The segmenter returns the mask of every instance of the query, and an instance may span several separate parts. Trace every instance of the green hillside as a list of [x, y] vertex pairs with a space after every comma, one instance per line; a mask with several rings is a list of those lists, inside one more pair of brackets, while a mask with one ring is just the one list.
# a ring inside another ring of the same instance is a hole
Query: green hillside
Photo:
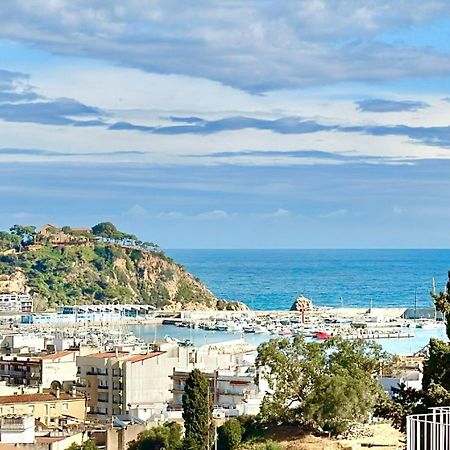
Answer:
[[197, 279], [185, 271], [182, 267], [164, 254], [155, 243], [141, 241], [135, 236], [121, 232], [111, 223], [101, 223], [90, 229], [71, 228], [67, 227], [60, 228], [50, 225], [43, 226], [39, 232], [34, 226], [14, 226], [8, 231], [0, 232], [0, 279], [8, 290], [28, 290], [39, 300], [43, 308], [51, 308], [61, 304], [104, 303], [143, 303], [166, 309], [215, 308], [218, 301], [211, 292]]

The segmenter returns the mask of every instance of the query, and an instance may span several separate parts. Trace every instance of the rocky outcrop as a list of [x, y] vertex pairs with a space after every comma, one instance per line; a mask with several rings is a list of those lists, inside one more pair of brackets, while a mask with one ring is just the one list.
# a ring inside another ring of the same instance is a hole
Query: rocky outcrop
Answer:
[[302, 295], [300, 295], [300, 296], [296, 298], [290, 309], [292, 311], [305, 311], [313, 309], [313, 305], [312, 300]]
[[6, 293], [19, 292], [28, 292], [27, 279], [26, 275], [20, 270], [15, 270], [12, 274], [8, 275], [4, 274], [0, 276], [0, 294]]
[[216, 306], [217, 311], [218, 310], [235, 311], [243, 312], [251, 310], [250, 309], [247, 305], [239, 301], [227, 301], [222, 299], [217, 301]]

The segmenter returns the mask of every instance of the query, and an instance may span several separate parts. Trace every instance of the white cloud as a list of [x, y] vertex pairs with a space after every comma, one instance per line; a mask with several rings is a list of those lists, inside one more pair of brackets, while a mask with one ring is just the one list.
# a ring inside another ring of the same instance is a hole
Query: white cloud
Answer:
[[346, 209], [337, 209], [320, 215], [321, 218], [329, 219], [334, 218], [339, 218], [348, 215], [349, 211]]
[[0, 36], [9, 39], [23, 41], [57, 54], [102, 59], [156, 73], [177, 74], [206, 78], [250, 90], [269, 90], [276, 88], [297, 87], [344, 81], [380, 81], [430, 75], [447, 74], [450, 67], [450, 56], [437, 54], [430, 50], [393, 43], [385, 43], [376, 38], [389, 32], [424, 24], [449, 16], [450, 4], [445, 0], [433, 0], [425, 2], [418, 0], [367, 0], [363, 1], [341, 0], [330, 2], [326, 0], [288, 0], [276, 3], [253, 0], [240, 0], [222, 4], [215, 2], [191, 2], [187, 5], [179, 0], [130, 0], [125, 3], [120, 0], [80, 0], [76, 2], [35, 0], [26, 2], [0, 2]]
[[203, 212], [192, 214], [187, 214], [179, 211], [161, 212], [157, 214], [157, 218], [167, 220], [197, 220], [201, 221], [206, 220], [206, 221], [223, 220], [238, 216], [236, 213], [229, 213], [226, 211], [218, 209], [218, 210], [205, 211]]

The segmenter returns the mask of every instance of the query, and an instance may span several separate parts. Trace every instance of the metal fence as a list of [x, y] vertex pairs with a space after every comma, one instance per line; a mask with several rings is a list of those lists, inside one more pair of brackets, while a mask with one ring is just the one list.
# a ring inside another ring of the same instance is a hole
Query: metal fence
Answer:
[[407, 417], [407, 450], [450, 450], [450, 407], [435, 407], [430, 409], [430, 413], [413, 415]]

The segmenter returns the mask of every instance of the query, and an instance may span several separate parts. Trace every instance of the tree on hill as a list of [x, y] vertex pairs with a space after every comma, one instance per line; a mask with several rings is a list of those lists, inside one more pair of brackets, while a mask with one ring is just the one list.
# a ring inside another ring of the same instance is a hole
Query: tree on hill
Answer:
[[265, 396], [260, 413], [261, 421], [270, 424], [296, 423], [329, 430], [334, 434], [342, 433], [352, 421], [365, 421], [373, 410], [379, 398], [384, 394], [375, 376], [379, 370], [381, 364], [389, 359], [378, 345], [365, 341], [348, 341], [336, 338], [330, 339], [322, 343], [307, 342], [301, 337], [297, 337], [292, 340], [282, 339], [274, 340], [261, 344], [258, 349], [257, 366], [264, 372], [272, 392]]
[[0, 251], [8, 250], [13, 249], [17, 249], [20, 247], [22, 239], [20, 236], [15, 234], [9, 233], [5, 231], [0, 231]]
[[92, 227], [92, 233], [96, 236], [116, 240], [130, 240], [136, 242], [138, 241], [137, 237], [134, 235], [122, 232], [117, 229], [115, 225], [110, 222], [102, 222]]
[[31, 225], [23, 226], [25, 225], [19, 225], [17, 224], [13, 226], [10, 229], [11, 234], [18, 236], [21, 238], [21, 242], [25, 244], [32, 242], [33, 238], [34, 235], [36, 231], [36, 227]]
[[208, 450], [213, 441], [212, 436], [211, 424], [212, 408], [210, 400], [208, 379], [198, 369], [194, 369], [190, 374], [185, 384], [184, 392], [182, 400], [183, 406], [183, 415], [185, 431], [185, 436], [183, 446], [183, 450]]
[[137, 439], [131, 442], [128, 447], [128, 450], [159, 450], [163, 449], [168, 450], [177, 450], [181, 448], [182, 440], [181, 426], [176, 423], [172, 422], [170, 423], [165, 423], [159, 426], [151, 428], [140, 433]]

